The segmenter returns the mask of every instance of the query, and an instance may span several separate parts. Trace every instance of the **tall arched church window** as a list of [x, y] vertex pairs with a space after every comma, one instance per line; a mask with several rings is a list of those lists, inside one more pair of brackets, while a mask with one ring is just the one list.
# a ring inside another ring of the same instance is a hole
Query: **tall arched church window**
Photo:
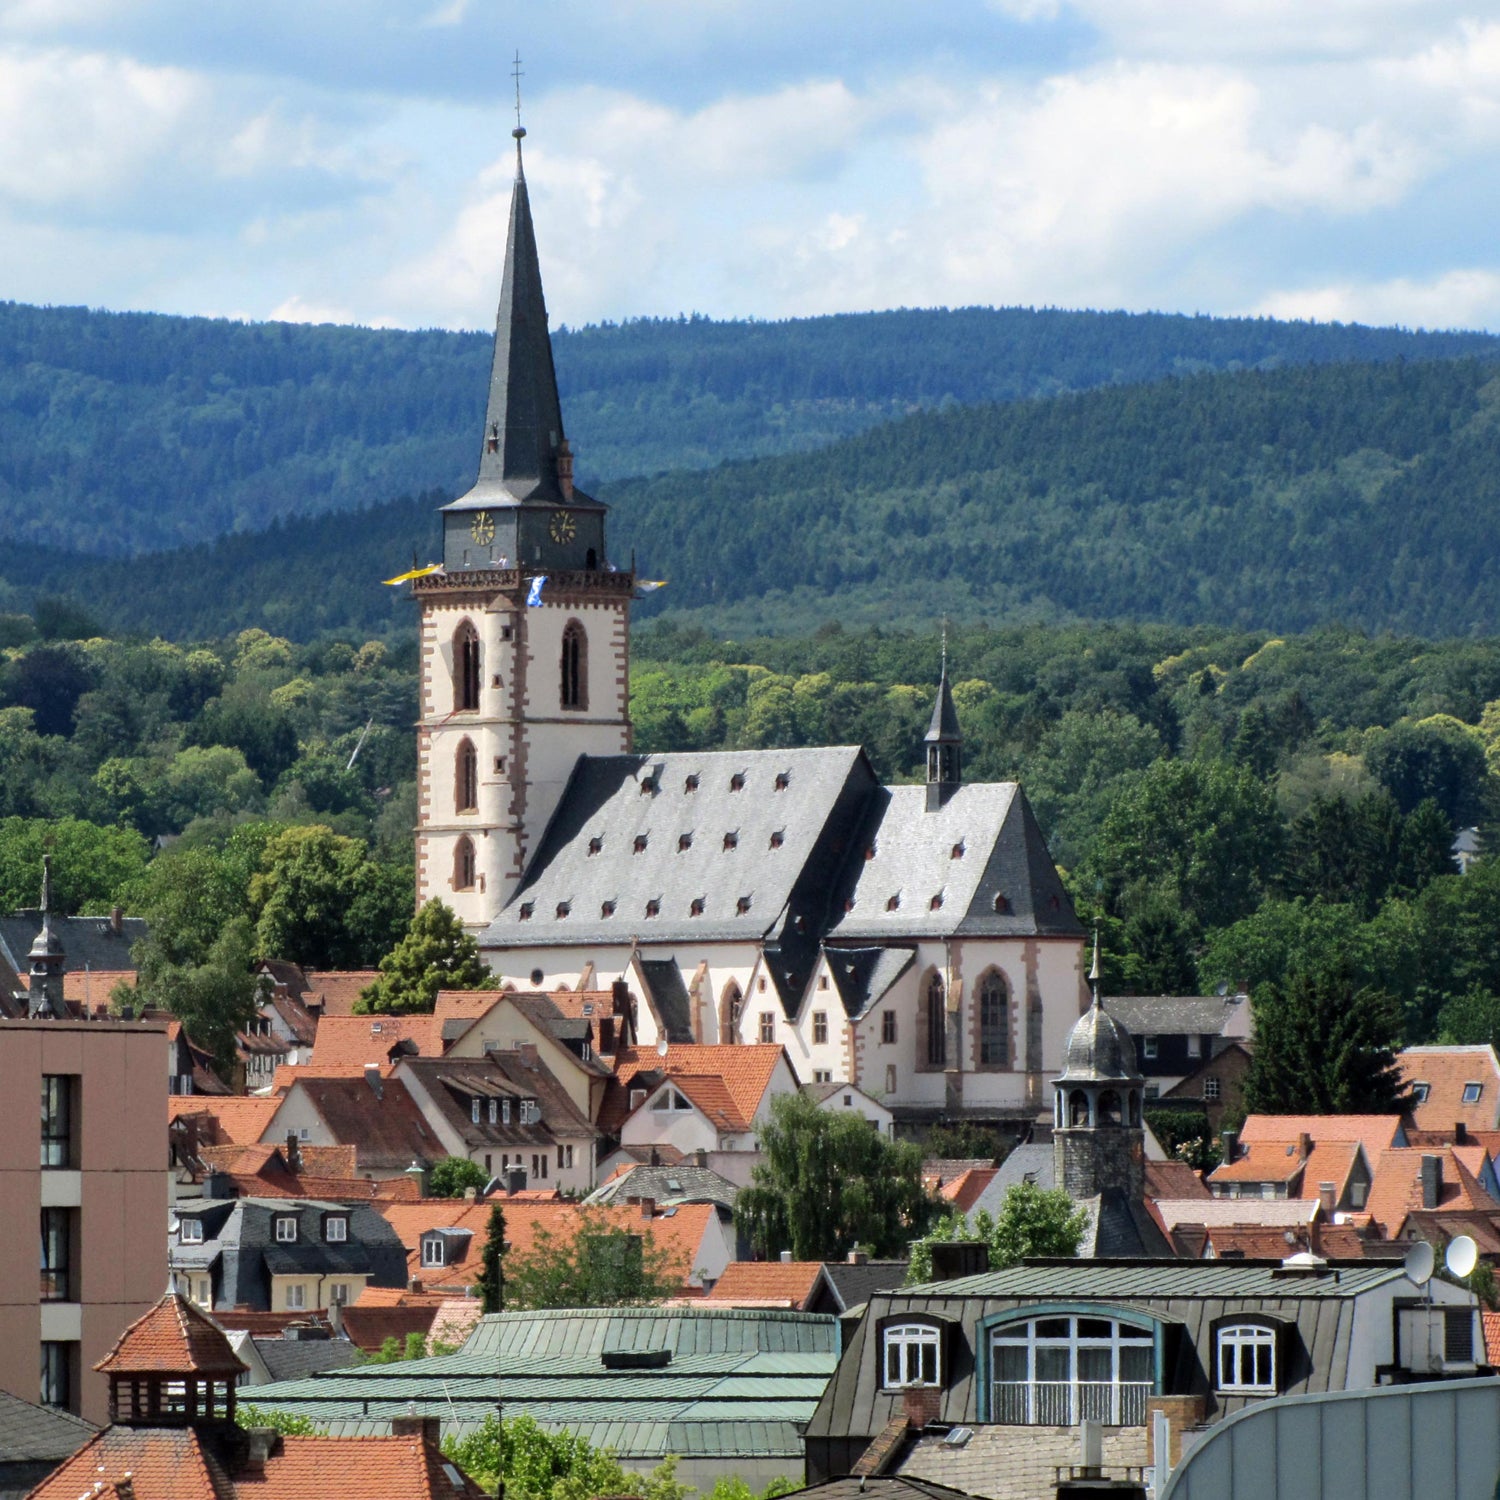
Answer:
[[941, 1068], [946, 1066], [946, 1015], [944, 983], [940, 975], [934, 973], [929, 978], [926, 988], [926, 1025], [925, 1029], [926, 1061], [928, 1067]]
[[737, 1032], [742, 1009], [743, 999], [741, 989], [736, 981], [731, 980], [724, 989], [721, 1003], [720, 1018], [720, 1043], [735, 1043], [738, 1039]]
[[475, 812], [478, 806], [478, 757], [474, 744], [466, 737], [457, 748], [455, 769], [455, 806], [458, 813]]
[[473, 842], [467, 835], [459, 839], [455, 848], [454, 860], [453, 887], [455, 891], [465, 891], [474, 889], [476, 881], [476, 862]]
[[480, 644], [478, 633], [471, 621], [466, 620], [459, 626], [454, 638], [454, 694], [456, 711], [477, 711], [480, 705], [480, 683], [481, 677]]
[[563, 633], [561, 657], [561, 706], [565, 709], [583, 710], [587, 708], [587, 641], [583, 625], [574, 619], [568, 623]]
[[979, 1062], [982, 1067], [1004, 1068], [1010, 1065], [1010, 1009], [1008, 988], [1004, 979], [999, 973], [991, 972], [982, 977], [979, 987]]

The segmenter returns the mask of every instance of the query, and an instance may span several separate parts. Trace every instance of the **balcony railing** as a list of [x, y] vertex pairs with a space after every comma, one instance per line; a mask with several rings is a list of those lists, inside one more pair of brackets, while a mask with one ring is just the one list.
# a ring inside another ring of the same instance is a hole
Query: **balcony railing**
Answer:
[[1058, 1382], [994, 1382], [991, 1420], [998, 1424], [1019, 1425], [1074, 1426], [1086, 1419], [1113, 1426], [1144, 1426], [1148, 1399], [1153, 1389], [1152, 1382]]

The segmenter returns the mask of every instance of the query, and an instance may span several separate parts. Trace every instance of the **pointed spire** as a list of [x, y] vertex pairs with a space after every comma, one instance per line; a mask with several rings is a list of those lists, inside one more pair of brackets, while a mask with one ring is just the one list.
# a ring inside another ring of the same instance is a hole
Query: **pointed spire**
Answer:
[[1092, 1003], [1094, 1008], [1099, 1008], [1101, 1004], [1100, 934], [1097, 924], [1094, 931], [1093, 957], [1089, 977], [1093, 998]]
[[556, 463], [565, 439], [521, 147], [526, 131], [519, 123], [513, 131], [517, 158], [477, 487], [500, 486], [514, 499], [564, 500]]

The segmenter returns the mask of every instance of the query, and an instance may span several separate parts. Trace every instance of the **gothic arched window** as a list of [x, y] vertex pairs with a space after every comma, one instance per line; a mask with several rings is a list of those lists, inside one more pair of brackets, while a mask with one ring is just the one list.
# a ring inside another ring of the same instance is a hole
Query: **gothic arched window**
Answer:
[[455, 848], [454, 860], [453, 887], [455, 891], [465, 891], [474, 889], [476, 881], [476, 865], [474, 845], [470, 837], [464, 836], [459, 839]]
[[478, 633], [471, 621], [466, 620], [459, 626], [454, 638], [454, 689], [455, 711], [477, 711], [480, 705], [480, 643]]
[[587, 643], [584, 628], [577, 620], [571, 620], [563, 632], [561, 659], [561, 706], [565, 709], [587, 709]]
[[455, 767], [455, 808], [458, 813], [475, 812], [478, 805], [478, 761], [477, 752], [472, 742], [467, 737], [461, 741], [457, 751]]
[[926, 1011], [925, 1042], [926, 1065], [930, 1068], [942, 1068], [946, 1066], [946, 1015], [944, 983], [940, 975], [933, 973], [927, 981], [925, 1001]]
[[737, 1031], [742, 1009], [743, 999], [740, 987], [736, 981], [731, 980], [724, 989], [721, 1003], [720, 1024], [720, 1043], [735, 1043], [738, 1039]]
[[992, 971], [981, 977], [978, 995], [979, 1023], [979, 1063], [981, 1067], [1004, 1068], [1010, 1064], [1010, 1011], [1009, 994], [1005, 979], [997, 972]]

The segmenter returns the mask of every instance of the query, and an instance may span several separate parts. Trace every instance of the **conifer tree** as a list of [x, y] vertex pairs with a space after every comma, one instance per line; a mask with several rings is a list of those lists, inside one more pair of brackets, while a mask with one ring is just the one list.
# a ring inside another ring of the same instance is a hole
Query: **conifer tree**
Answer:
[[479, 989], [493, 983], [493, 977], [481, 959], [476, 941], [464, 929], [456, 914], [439, 900], [427, 903], [413, 920], [405, 937], [379, 961], [380, 977], [362, 992], [356, 1007], [361, 1013], [432, 1013], [439, 989]]
[[503, 1208], [499, 1202], [493, 1202], [489, 1216], [486, 1241], [481, 1254], [482, 1266], [478, 1282], [484, 1314], [498, 1313], [504, 1309], [504, 1286], [505, 1220]]

